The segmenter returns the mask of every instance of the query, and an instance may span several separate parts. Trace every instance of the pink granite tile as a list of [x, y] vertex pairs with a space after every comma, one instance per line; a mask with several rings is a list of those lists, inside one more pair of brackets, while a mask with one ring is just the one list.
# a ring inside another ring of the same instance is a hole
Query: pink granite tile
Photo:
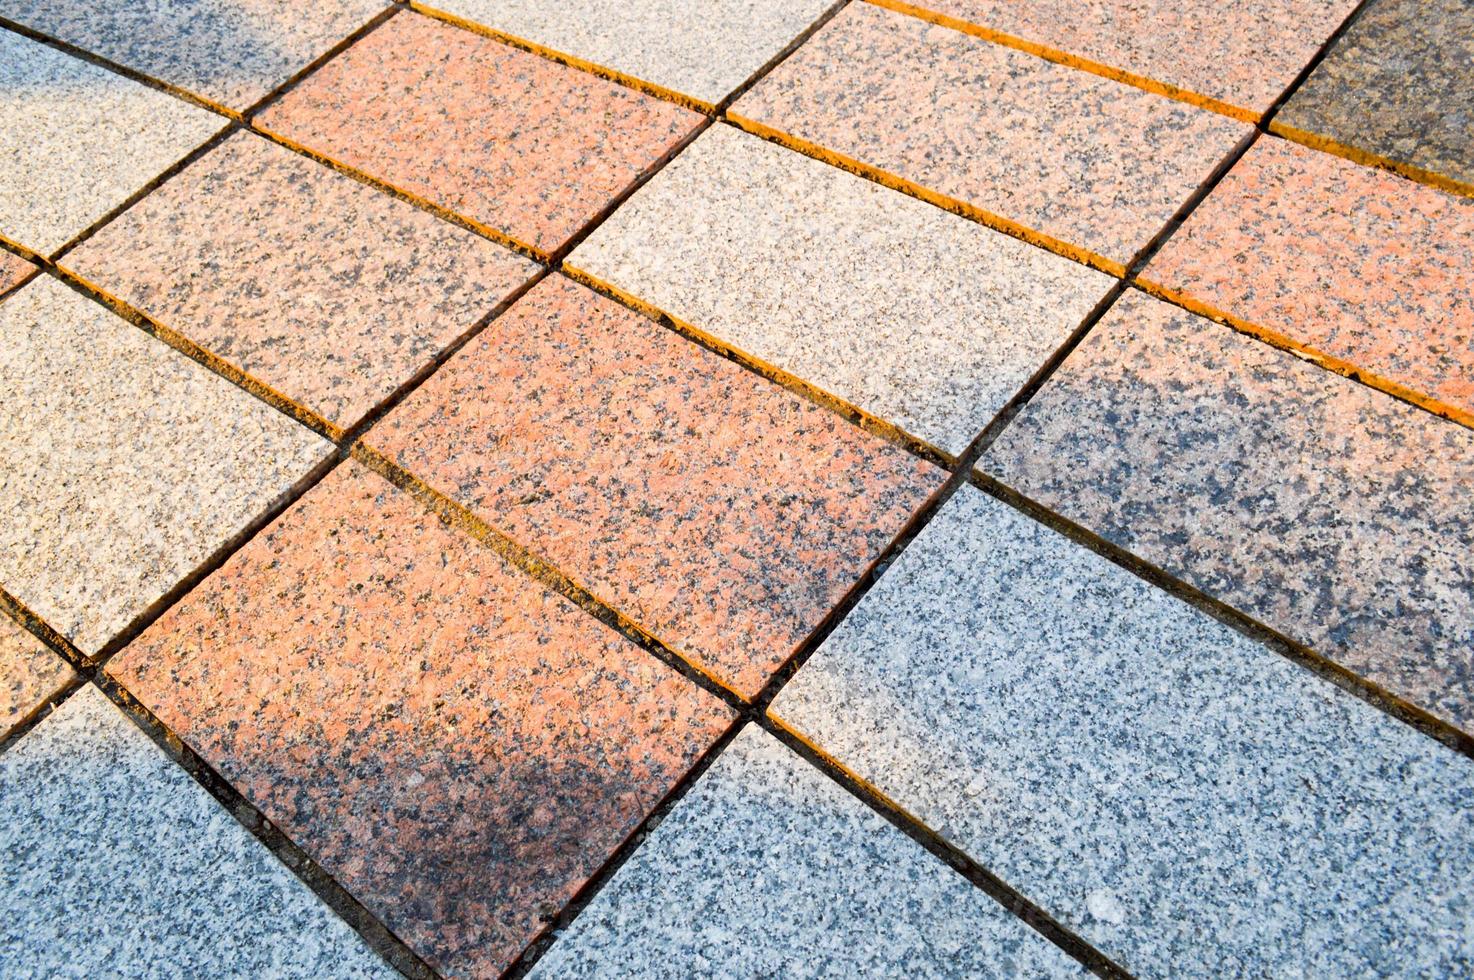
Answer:
[[1343, 371], [1352, 371], [1437, 410], [1444, 405], [1463, 418], [1474, 419], [1474, 202], [1283, 140], [1262, 137], [1146, 268], [1143, 277], [1198, 307], [1219, 312], [1341, 362]]
[[450, 976], [496, 976], [591, 875], [730, 723], [731, 709], [570, 604], [504, 564], [491, 550], [460, 534], [383, 479], [350, 461], [335, 471], [109, 664], [108, 671], [435, 968]]
[[371, 432], [369, 442], [553, 563], [745, 696], [753, 695], [829, 611], [944, 478], [940, 471], [616, 303], [558, 277], [543, 281]]
[[0, 738], [7, 736], [15, 726], [63, 688], [74, 676], [68, 665], [32, 635], [7, 618], [0, 616]]
[[1356, 0], [1241, 0], [1229, 5], [1216, 0], [1165, 0], [1161, 2], [1090, 0], [913, 0], [914, 6], [1198, 94], [1261, 115], [1285, 89], [1356, 6]]
[[36, 268], [33, 264], [17, 255], [0, 249], [0, 295], [6, 292], [18, 285], [34, 272]]
[[76, 274], [135, 307], [341, 427], [351, 426], [484, 316], [536, 270], [529, 260], [259, 137], [240, 132], [204, 156], [66, 256], [63, 264]]
[[732, 113], [876, 168], [1126, 266], [1251, 128], [1214, 113], [866, 3], [851, 4], [735, 105]]
[[548, 252], [552, 252], [702, 121], [697, 113], [430, 18], [404, 12], [347, 50], [257, 119], [258, 126]]

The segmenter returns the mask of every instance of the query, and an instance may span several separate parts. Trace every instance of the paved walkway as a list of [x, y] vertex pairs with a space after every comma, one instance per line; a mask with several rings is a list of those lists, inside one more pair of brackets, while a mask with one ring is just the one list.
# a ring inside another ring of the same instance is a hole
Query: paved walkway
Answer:
[[1474, 953], [1474, 8], [1468, 0], [1036, 0], [438, 0], [442, 10], [375, 0], [0, 0], [0, 973], [9, 976], [1068, 976], [1471, 976]]

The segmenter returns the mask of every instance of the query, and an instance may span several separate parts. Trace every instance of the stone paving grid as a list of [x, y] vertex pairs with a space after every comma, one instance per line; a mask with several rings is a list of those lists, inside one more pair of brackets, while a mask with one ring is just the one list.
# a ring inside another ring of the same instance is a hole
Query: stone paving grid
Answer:
[[[1344, 31], [1349, 1], [1176, 5], [1116, 19], [1104, 3], [1069, 23], [974, 0], [814, 3], [638, 3], [451, 0], [426, 6], [331, 0], [317, 16], [252, 0], [75, 7], [46, 0], [0, 0], [6, 190], [0, 197], [0, 498], [8, 556], [0, 558], [0, 804], [8, 861], [6, 971], [364, 975], [689, 975], [693, 972], [1168, 975], [1207, 971], [1474, 973], [1474, 523], [1459, 502], [1474, 499], [1474, 281], [1470, 277], [1467, 6], [1376, 0]], [[1263, 35], [1257, 50], [1234, 47], [1246, 21]]]

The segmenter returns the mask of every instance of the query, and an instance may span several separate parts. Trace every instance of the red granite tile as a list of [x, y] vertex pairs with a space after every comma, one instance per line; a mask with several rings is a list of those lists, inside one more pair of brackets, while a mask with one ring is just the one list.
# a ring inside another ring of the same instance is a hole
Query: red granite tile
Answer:
[[0, 293], [5, 293], [19, 284], [36, 270], [35, 266], [19, 256], [4, 250], [0, 250]]
[[1474, 423], [1474, 202], [1276, 138], [1260, 138], [1148, 266], [1142, 278], [1154, 289], [1199, 311], [1226, 318], [1284, 344], [1319, 355], [1344, 374], [1352, 374], [1442, 414]]
[[177, 175], [65, 257], [65, 267], [346, 429], [430, 362], [536, 270], [531, 261], [256, 135], [236, 134]]
[[368, 173], [546, 252], [552, 252], [702, 121], [698, 113], [415, 13], [397, 16], [333, 60], [256, 120], [260, 128]]
[[937, 469], [611, 301], [557, 276], [543, 281], [371, 432], [369, 442], [556, 565], [746, 697], [754, 694], [851, 586], [945, 476]]
[[543, 925], [542, 915], [563, 905], [731, 722], [731, 709], [570, 604], [506, 565], [490, 549], [455, 531], [380, 477], [350, 462], [341, 466], [109, 664], [108, 671], [436, 969], [458, 976], [495, 976]]
[[67, 664], [32, 635], [10, 620], [0, 616], [0, 738], [5, 737], [15, 725], [23, 720], [45, 701], [60, 691], [75, 676]]

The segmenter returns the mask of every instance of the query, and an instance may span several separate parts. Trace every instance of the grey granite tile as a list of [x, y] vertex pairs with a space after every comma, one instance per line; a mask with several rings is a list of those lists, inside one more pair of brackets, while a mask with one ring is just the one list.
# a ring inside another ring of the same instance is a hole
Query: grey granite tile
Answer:
[[392, 977], [397, 975], [200, 787], [90, 685], [78, 692], [0, 758], [0, 940], [6, 976], [89, 977]]
[[795, 977], [862, 976], [954, 977], [1082, 975], [1078, 964], [762, 730], [751, 725], [739, 735], [537, 964], [535, 977]]
[[1474, 4], [1466, 0], [1378, 0], [1368, 7], [1275, 118], [1276, 127], [1333, 140], [1345, 146], [1440, 175], [1474, 192]]
[[969, 486], [962, 488], [782, 692], [771, 711], [1139, 976], [1455, 976], [1474, 970], [1474, 763]]
[[2, 0], [0, 15], [57, 39], [231, 109], [242, 110], [251, 106], [388, 6], [387, 0], [314, 0], [309, 4], [262, 0], [95, 0], [83, 4], [67, 0]]
[[860, 407], [956, 455], [1067, 337], [1112, 284], [1105, 275], [815, 160], [724, 125], [708, 130], [575, 250], [568, 264]]
[[[20, 35], [0, 29], [0, 235], [35, 252], [49, 255], [227, 124], [223, 118]], [[0, 13], [10, 14], [10, 5], [0, 3]]]
[[1457, 726], [1474, 731], [1474, 442], [1472, 431], [1216, 324], [1131, 290], [1119, 301], [983, 457], [981, 466], [1015, 489]]
[[43, 275], [0, 303], [0, 584], [90, 655], [302, 478], [333, 450], [330, 443], [52, 278]]

